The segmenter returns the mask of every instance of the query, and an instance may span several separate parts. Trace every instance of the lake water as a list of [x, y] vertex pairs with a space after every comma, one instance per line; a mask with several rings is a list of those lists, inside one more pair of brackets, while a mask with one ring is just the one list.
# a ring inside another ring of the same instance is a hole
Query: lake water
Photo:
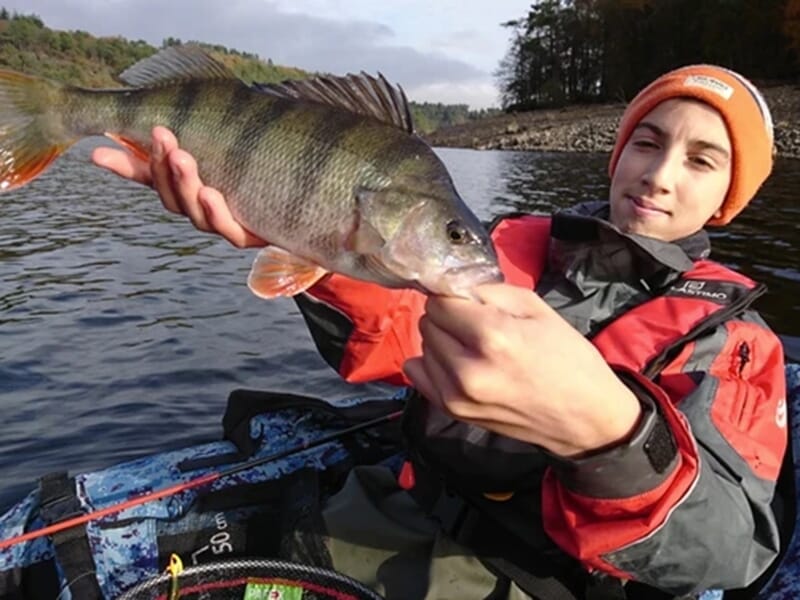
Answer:
[[[195, 231], [186, 220], [164, 211], [153, 192], [92, 167], [88, 160], [92, 142], [79, 144], [34, 183], [0, 197], [0, 440], [0, 509], [27, 492], [41, 475], [54, 470], [86, 471], [162, 450], [218, 439], [227, 395], [234, 388], [280, 389], [332, 398], [385, 393], [379, 386], [350, 386], [341, 382], [318, 356], [292, 300], [263, 301], [252, 295], [244, 284], [255, 250], [238, 251], [217, 237]], [[784, 341], [790, 358], [800, 359], [800, 161], [782, 160], [755, 202], [731, 227], [713, 234], [716, 258], [768, 284], [771, 292], [756, 305]], [[482, 151], [442, 149], [440, 153], [465, 200], [484, 219], [509, 211], [547, 212], [583, 200], [606, 196], [605, 155]]]

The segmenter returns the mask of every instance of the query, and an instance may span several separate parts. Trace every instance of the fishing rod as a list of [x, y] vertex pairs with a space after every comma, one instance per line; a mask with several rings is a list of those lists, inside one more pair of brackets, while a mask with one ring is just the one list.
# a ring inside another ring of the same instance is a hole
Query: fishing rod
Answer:
[[80, 516], [62, 520], [45, 527], [38, 529], [4, 540], [0, 540], [0, 550], [28, 541], [69, 529], [113, 514], [185, 491], [205, 486], [221, 479], [261, 465], [337, 440], [342, 437], [390, 422], [402, 416], [403, 411], [399, 410], [321, 437], [274, 453], [265, 457], [248, 461], [234, 467], [214, 472], [153, 492], [137, 496], [122, 503], [103, 509], [88, 512]]

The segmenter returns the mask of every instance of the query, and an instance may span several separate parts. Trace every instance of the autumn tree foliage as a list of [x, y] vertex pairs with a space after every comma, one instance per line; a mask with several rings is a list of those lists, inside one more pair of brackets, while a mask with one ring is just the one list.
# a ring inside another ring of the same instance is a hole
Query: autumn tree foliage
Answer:
[[540, 0], [532, 4], [526, 15], [503, 24], [510, 32], [509, 48], [496, 73], [505, 108], [527, 108], [583, 102], [626, 100], [645, 83], [667, 70], [690, 63], [709, 62], [732, 68], [757, 81], [794, 80], [800, 73], [800, 0]]
[[784, 17], [782, 31], [791, 49], [796, 52], [800, 53], [800, 0], [787, 0], [784, 10]]

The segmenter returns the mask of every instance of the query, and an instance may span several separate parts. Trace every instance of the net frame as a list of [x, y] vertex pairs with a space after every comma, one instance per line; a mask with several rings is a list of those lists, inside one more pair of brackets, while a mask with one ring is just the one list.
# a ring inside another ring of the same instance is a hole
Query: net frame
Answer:
[[[139, 583], [122, 594], [117, 600], [144, 600], [196, 598], [206, 600], [223, 600], [244, 597], [243, 589], [249, 583], [269, 583], [299, 587], [303, 589], [303, 600], [386, 600], [381, 596], [359, 582], [341, 573], [328, 569], [281, 560], [245, 558], [215, 561], [189, 567], [176, 576], [165, 573]], [[177, 596], [170, 596], [175, 578], [177, 581]]]

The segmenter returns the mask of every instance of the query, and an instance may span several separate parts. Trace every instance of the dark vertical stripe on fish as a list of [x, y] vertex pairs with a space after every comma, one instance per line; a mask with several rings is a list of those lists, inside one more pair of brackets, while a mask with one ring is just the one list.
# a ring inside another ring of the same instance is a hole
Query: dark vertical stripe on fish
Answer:
[[231, 127], [236, 127], [238, 131], [229, 147], [225, 151], [223, 159], [223, 172], [228, 174], [229, 180], [225, 189], [228, 194], [237, 190], [240, 185], [246, 182], [246, 175], [251, 164], [258, 155], [255, 151], [264, 136], [275, 126], [282, 115], [292, 109], [292, 102], [275, 100], [264, 95], [264, 103], [253, 103], [244, 106], [253, 107], [248, 111], [244, 111], [250, 115], [243, 121], [242, 106], [239, 106], [238, 118], [231, 117]]
[[375, 165], [377, 170], [387, 173], [400, 174], [409, 177], [417, 177], [422, 179], [435, 177], [439, 170], [440, 162], [431, 149], [420, 139], [410, 136], [394, 136], [391, 140], [387, 140], [380, 152], [375, 152]]
[[177, 96], [172, 115], [169, 120], [169, 127], [177, 135], [180, 140], [180, 134], [183, 130], [194, 112], [194, 106], [209, 84], [205, 81], [188, 81], [179, 86], [177, 92]]
[[[329, 184], [331, 180], [327, 176], [328, 167], [336, 156], [341, 140], [345, 138], [351, 130], [357, 127], [363, 122], [363, 118], [350, 112], [321, 110], [315, 113], [315, 119], [308, 118], [305, 124], [309, 133], [307, 139], [317, 138], [319, 142], [313, 150], [305, 152], [301, 155], [301, 159], [296, 161], [291, 174], [291, 178], [297, 198], [309, 199], [322, 192], [321, 187]], [[306, 204], [307, 208], [311, 210], [312, 204]]]
[[409, 136], [398, 129], [380, 126], [369, 120], [359, 120], [356, 126], [349, 128], [346, 132], [346, 136], [341, 137], [339, 146], [368, 158], [370, 169], [362, 172], [361, 177], [357, 184], [370, 186], [385, 185], [389, 182], [386, 178], [391, 177], [396, 163], [404, 158], [403, 154], [398, 152], [399, 147]]
[[243, 83], [236, 82], [239, 84], [231, 86], [231, 92], [226, 104], [227, 107], [220, 121], [220, 126], [223, 131], [229, 128], [238, 127], [242, 120], [243, 112], [246, 108], [253, 100], [254, 91], [248, 86]]

